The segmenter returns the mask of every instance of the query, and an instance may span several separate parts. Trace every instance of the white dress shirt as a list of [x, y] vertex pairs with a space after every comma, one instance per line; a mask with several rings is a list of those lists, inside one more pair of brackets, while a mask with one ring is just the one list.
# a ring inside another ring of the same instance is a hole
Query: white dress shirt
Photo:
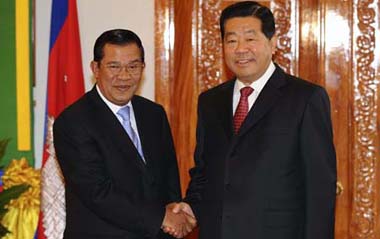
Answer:
[[98, 92], [101, 98], [106, 104], [117, 118], [122, 126], [122, 124], [123, 119], [116, 113], [122, 108], [126, 106], [129, 106], [130, 108], [130, 118], [131, 126], [134, 131], [136, 134], [137, 138], [141, 145], [141, 142], [137, 126], [136, 120], [132, 103], [129, 101], [126, 105], [120, 106], [115, 104], [111, 102], [107, 99], [105, 97], [101, 92], [98, 86], [97, 84], [96, 86], [97, 92]]
[[[258, 97], [260, 93], [272, 75], [275, 70], [275, 66], [273, 62], [270, 62], [270, 63], [267, 69], [263, 75], [258, 79], [250, 84], [249, 86], [255, 90], [252, 93], [248, 98], [249, 110], [251, 109], [254, 103]], [[233, 96], [233, 114], [235, 114], [236, 109], [238, 105], [240, 98], [240, 91], [242, 88], [248, 86], [243, 83], [237, 78], [235, 82]]]

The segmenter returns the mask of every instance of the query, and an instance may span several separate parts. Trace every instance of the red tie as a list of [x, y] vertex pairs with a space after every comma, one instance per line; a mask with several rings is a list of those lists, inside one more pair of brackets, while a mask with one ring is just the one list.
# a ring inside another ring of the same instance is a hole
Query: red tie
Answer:
[[248, 102], [248, 97], [253, 91], [254, 90], [250, 87], [243, 87], [240, 91], [241, 94], [239, 102], [236, 110], [234, 116], [233, 121], [234, 133], [237, 134], [246, 116], [247, 116], [249, 107]]

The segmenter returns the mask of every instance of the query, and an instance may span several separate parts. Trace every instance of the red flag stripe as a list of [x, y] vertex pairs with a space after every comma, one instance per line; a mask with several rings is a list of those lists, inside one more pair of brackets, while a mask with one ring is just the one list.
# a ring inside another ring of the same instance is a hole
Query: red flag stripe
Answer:
[[[67, 6], [67, 15], [63, 22], [61, 29], [51, 29], [52, 44], [49, 57], [48, 81], [47, 94], [47, 115], [45, 125], [45, 141], [43, 155], [41, 174], [41, 211], [37, 234], [37, 239], [59, 239], [63, 237], [63, 232], [65, 224], [65, 215], [64, 186], [63, 179], [58, 165], [55, 156], [52, 133], [52, 125], [56, 117], [69, 105], [78, 99], [84, 92], [84, 85], [81, 54], [79, 31], [76, 0], [53, 0], [52, 16], [52, 20], [62, 21], [62, 6]], [[57, 18], [53, 14], [61, 14]], [[52, 26], [61, 25], [51, 23]], [[57, 36], [52, 35], [57, 31]]]

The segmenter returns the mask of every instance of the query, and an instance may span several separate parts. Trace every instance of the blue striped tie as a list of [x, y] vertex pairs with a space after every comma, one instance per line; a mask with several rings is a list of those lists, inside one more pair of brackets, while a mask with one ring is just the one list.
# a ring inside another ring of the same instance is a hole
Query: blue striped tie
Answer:
[[143, 160], [145, 164], [145, 162], [144, 158], [141, 144], [138, 138], [136, 133], [133, 129], [131, 125], [130, 118], [130, 109], [129, 105], [118, 110], [117, 114], [122, 118], [122, 125], [125, 130], [129, 136], [139, 153]]

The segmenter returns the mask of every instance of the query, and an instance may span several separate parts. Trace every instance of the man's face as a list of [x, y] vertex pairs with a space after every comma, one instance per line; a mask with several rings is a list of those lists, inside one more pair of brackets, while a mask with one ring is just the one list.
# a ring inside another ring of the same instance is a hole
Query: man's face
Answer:
[[223, 41], [224, 55], [226, 64], [233, 73], [244, 83], [249, 84], [256, 80], [263, 75], [271, 61], [272, 55], [275, 51], [276, 41], [275, 36], [270, 40], [266, 38], [261, 29], [261, 22], [258, 18], [250, 17], [237, 17], [229, 19], [225, 22], [225, 33]]
[[127, 104], [135, 93], [137, 89], [142, 76], [144, 65], [141, 61], [141, 54], [140, 50], [136, 44], [132, 43], [131, 44], [123, 45], [106, 44], [103, 49], [104, 56], [100, 62], [91, 62], [91, 68], [101, 93], [111, 102], [117, 105], [123, 105]]

